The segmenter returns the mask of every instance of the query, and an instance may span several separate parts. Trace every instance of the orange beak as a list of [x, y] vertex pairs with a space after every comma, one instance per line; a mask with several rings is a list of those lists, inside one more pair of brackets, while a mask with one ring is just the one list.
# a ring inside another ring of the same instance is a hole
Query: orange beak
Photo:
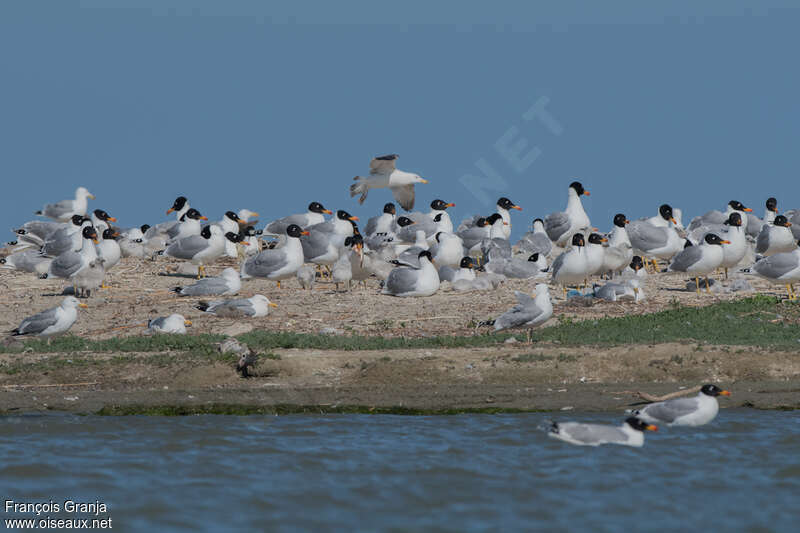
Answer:
[[732, 396], [731, 395], [730, 391], [726, 390], [724, 390], [720, 392], [720, 395], [728, 396]]
[[249, 246], [250, 244], [249, 242], [245, 241], [241, 241], [238, 243], [244, 246]]
[[583, 194], [587, 196], [590, 196], [590, 192], [585, 190]]
[[731, 244], [731, 242], [727, 240], [721, 240], [721, 243], [724, 244]]
[[108, 217], [108, 219], [106, 220], [113, 222], [117, 222], [117, 219], [114, 217]]
[[307, 236], [311, 234], [307, 231], [303, 231], [302, 230], [301, 235], [304, 235]]
[[513, 205], [512, 208], [512, 209], [516, 209], [517, 210], [522, 211], [522, 208], [521, 207], [517, 205]]
[[629, 224], [630, 222], [630, 221], [626, 219], [625, 222], [625, 224]]
[[95, 238], [92, 239], [92, 240], [94, 244], [99, 244], [99, 241]]
[[608, 239], [606, 238], [601, 238], [601, 242], [608, 242]]
[[504, 221], [503, 224], [504, 226], [508, 226], [510, 224]]
[[750, 208], [744, 208], [743, 211], [748, 212], [752, 212], [752, 209]]
[[359, 218], [356, 216], [352, 216], [347, 220], [354, 221], [359, 221]]
[[454, 203], [448, 203], [447, 202], [446, 207], [455, 207], [456, 204]]
[[671, 216], [670, 220], [672, 223], [677, 225], [677, 221], [673, 218]]
[[793, 225], [789, 222], [787, 222], [785, 227], [790, 227]]
[[170, 214], [175, 211], [173, 208], [169, 208], [166, 212], [167, 215]]
[[650, 424], [652, 425], [646, 425], [645, 429], [651, 431], [658, 431], [658, 427], [655, 425]]
[[81, 308], [88, 308], [89, 306], [87, 304], [83, 303], [79, 303], [78, 306]]
[[332, 211], [328, 210], [329, 209], [324, 209], [322, 212], [326, 214], [331, 215], [333, 214]]
[[268, 305], [270, 307], [277, 308], [278, 306], [277, 304], [273, 302], [269, 302]]

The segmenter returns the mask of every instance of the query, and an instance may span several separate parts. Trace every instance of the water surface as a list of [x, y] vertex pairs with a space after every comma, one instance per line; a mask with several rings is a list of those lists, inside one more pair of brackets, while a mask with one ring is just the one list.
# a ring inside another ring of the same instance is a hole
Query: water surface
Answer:
[[[117, 531], [295, 531], [299, 530], [378, 531], [428, 530], [445, 531], [549, 530], [592, 531], [682, 531], [690, 524], [706, 531], [794, 531], [800, 517], [800, 413], [726, 409], [707, 427], [692, 429], [668, 429], [648, 434], [643, 449], [614, 446], [576, 447], [549, 438], [538, 427], [554, 414], [478, 415], [415, 417], [374, 415], [274, 416], [108, 417], [61, 415], [31, 415], [0, 418], [0, 494], [24, 502], [103, 501]], [[622, 417], [611, 414], [570, 413], [556, 418], [618, 424]]]

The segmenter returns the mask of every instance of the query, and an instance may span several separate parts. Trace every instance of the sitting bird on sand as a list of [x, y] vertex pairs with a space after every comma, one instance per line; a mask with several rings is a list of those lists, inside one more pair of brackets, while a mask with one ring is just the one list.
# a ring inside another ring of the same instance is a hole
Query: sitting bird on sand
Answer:
[[186, 334], [186, 327], [192, 325], [191, 321], [187, 320], [181, 314], [172, 314], [166, 317], [159, 317], [148, 321], [146, 333], [149, 334], [159, 333], [168, 334]]
[[237, 294], [241, 288], [241, 281], [239, 273], [234, 269], [229, 267], [223, 270], [219, 277], [210, 277], [199, 280], [192, 285], [185, 287], [178, 286], [172, 290], [180, 296], [225, 296]]
[[265, 296], [257, 294], [249, 298], [221, 300], [210, 302], [201, 301], [196, 308], [206, 313], [217, 316], [228, 318], [259, 317], [268, 316], [270, 307], [277, 308], [277, 304], [273, 303]]

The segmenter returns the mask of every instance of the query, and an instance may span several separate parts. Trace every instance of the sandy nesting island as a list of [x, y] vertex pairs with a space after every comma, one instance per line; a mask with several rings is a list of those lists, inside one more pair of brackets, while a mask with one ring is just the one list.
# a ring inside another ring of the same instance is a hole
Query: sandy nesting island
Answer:
[[[157, 354], [127, 354], [123, 361], [115, 353], [0, 353], [6, 372], [0, 372], [0, 411], [56, 409], [90, 412], [111, 405], [341, 405], [481, 408], [488, 407], [539, 409], [615, 409], [635, 399], [625, 390], [641, 390], [662, 393], [707, 381], [731, 383], [735, 395], [724, 405], [752, 405], [764, 407], [800, 407], [800, 359], [795, 351], [770, 352], [736, 347], [699, 347], [697, 342], [600, 348], [587, 346], [527, 345], [521, 342], [482, 347], [360, 351], [277, 349], [261, 359], [253, 379], [239, 378], [229, 362], [217, 359], [199, 361], [180, 351]], [[201, 298], [179, 297], [169, 289], [194, 282], [191, 275], [165, 274], [179, 265], [164, 257], [155, 261], [125, 258], [106, 277], [112, 288], [95, 292], [70, 333], [86, 338], [99, 339], [141, 335], [147, 319], [179, 312], [194, 322], [188, 334], [211, 333], [235, 336], [254, 330], [392, 337], [467, 336], [486, 334], [476, 323], [497, 316], [515, 303], [514, 290], [531, 292], [535, 281], [509, 280], [493, 291], [457, 293], [445, 285], [433, 297], [404, 299], [380, 295], [377, 280], [370, 280], [368, 288], [336, 293], [333, 284], [319, 279], [313, 291], [302, 290], [294, 279], [283, 283], [281, 289], [268, 280], [244, 280], [240, 296], [263, 294], [279, 305], [267, 317], [255, 319], [228, 319], [209, 316], [193, 308]], [[718, 292], [709, 295], [686, 291], [685, 276], [659, 273], [644, 280], [645, 302], [577, 304], [563, 301], [560, 289], [550, 287], [554, 298], [554, 325], [564, 316], [578, 320], [651, 313], [677, 305], [699, 306], [755, 294]], [[27, 315], [57, 304], [66, 283], [62, 280], [42, 280], [24, 272], [0, 271], [4, 303], [0, 308], [0, 328], [9, 332]], [[781, 294], [781, 289], [755, 278], [746, 278], [757, 293]], [[208, 271], [212, 275], [233, 264], [221, 261]]]

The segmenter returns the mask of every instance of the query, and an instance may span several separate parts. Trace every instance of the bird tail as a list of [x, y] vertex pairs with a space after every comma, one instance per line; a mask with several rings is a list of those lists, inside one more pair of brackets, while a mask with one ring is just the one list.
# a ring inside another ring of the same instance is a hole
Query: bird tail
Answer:
[[21, 335], [19, 328], [16, 328], [9, 333], [13, 336], [17, 336]]
[[183, 289], [183, 287], [181, 286], [177, 286], [170, 290], [173, 292], [180, 294]]
[[205, 301], [201, 301], [194, 307], [202, 312], [206, 312], [209, 308], [210, 306], [209, 302]]
[[493, 318], [492, 320], [482, 321], [478, 323], [478, 327], [490, 327], [495, 325], [495, 321]]
[[43, 214], [42, 210], [39, 210], [34, 213], [35, 215], [39, 215], [39, 216], [43, 215]]
[[369, 188], [366, 180], [359, 176], [353, 177], [356, 182], [350, 186], [350, 196], [354, 197], [360, 194], [359, 203], [363, 204], [367, 197]]

